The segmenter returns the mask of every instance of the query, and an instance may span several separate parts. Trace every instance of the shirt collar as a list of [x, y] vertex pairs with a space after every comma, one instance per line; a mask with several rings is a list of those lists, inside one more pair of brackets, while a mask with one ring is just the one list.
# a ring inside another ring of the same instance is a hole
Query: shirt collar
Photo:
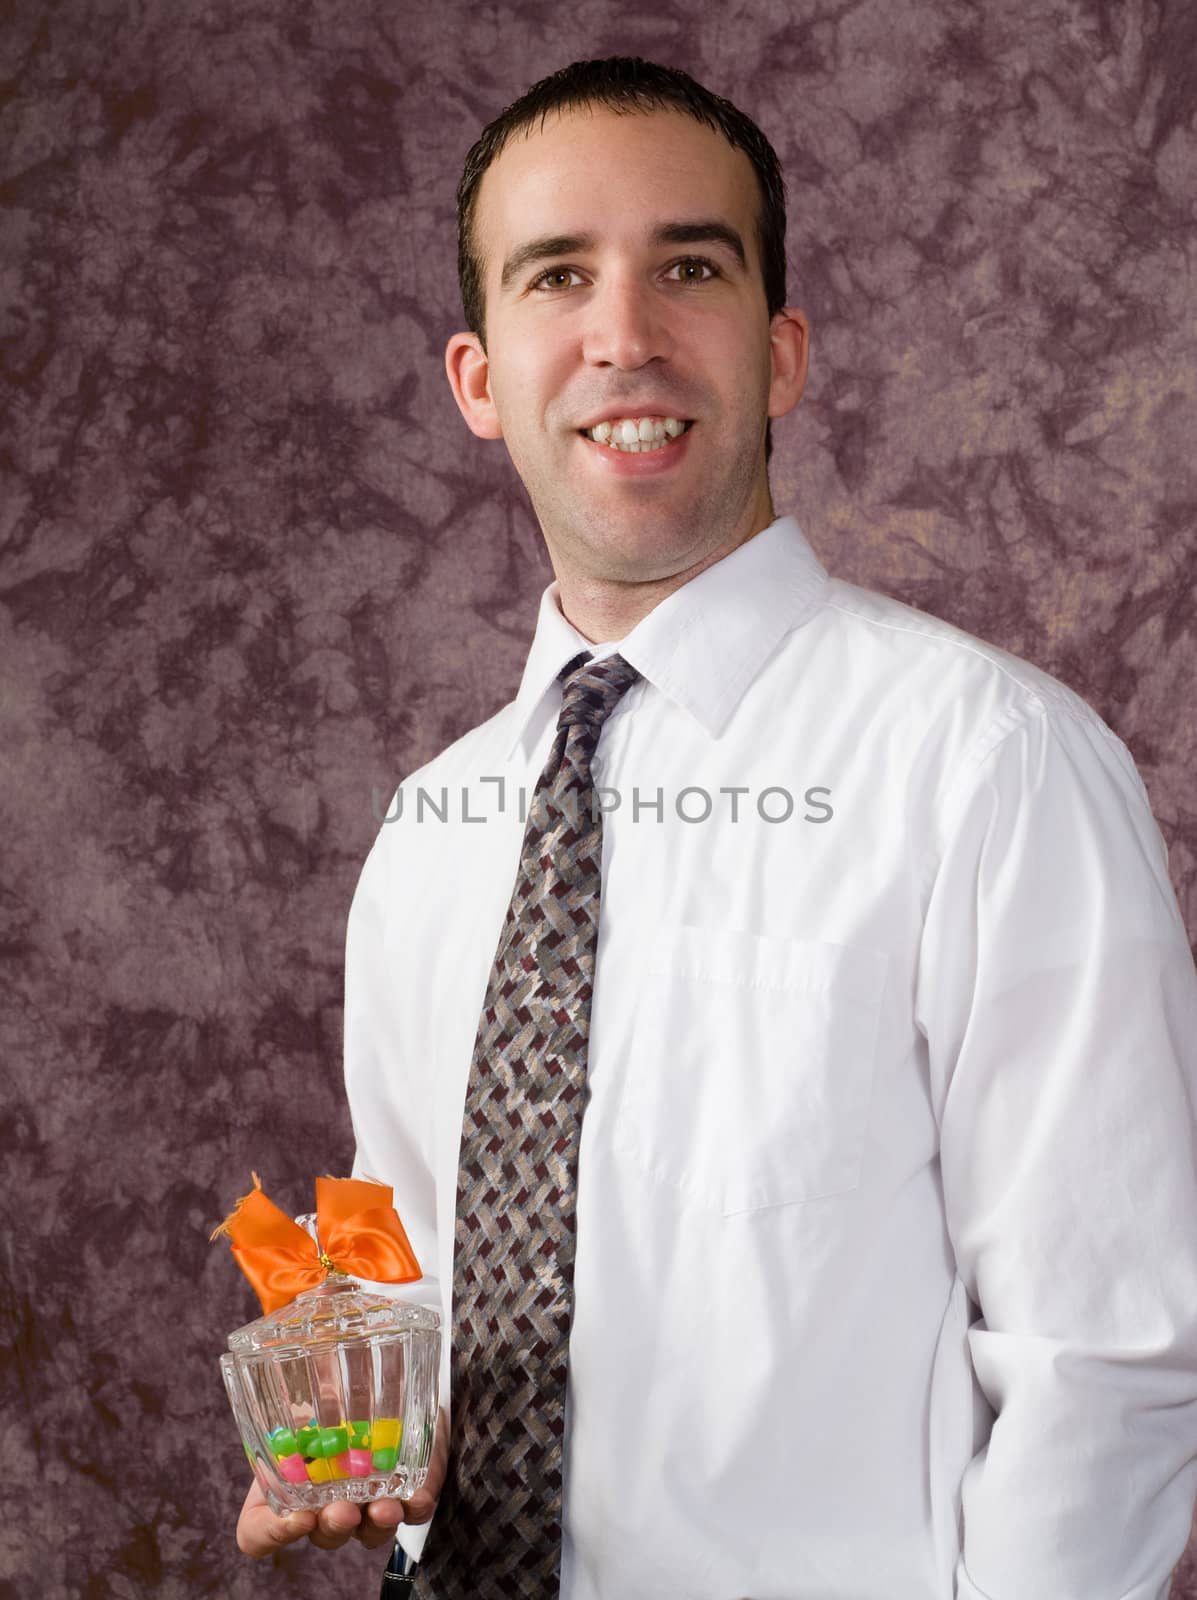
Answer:
[[677, 590], [653, 609], [618, 645], [591, 645], [561, 614], [555, 581], [542, 594], [535, 635], [514, 705], [508, 759], [525, 740], [537, 712], [564, 665], [582, 649], [600, 657], [615, 648], [654, 687], [694, 717], [713, 738], [722, 731], [737, 704], [783, 637], [807, 619], [820, 603], [828, 575], [792, 516], [783, 516]]

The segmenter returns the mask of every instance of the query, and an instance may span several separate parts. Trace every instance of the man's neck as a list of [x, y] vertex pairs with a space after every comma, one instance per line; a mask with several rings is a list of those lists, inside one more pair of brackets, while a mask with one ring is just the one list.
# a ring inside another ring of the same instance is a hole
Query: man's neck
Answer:
[[597, 644], [622, 639], [660, 603], [696, 573], [689, 573], [684, 576], [664, 578], [653, 582], [625, 583], [558, 577], [558, 604], [565, 619], [589, 642]]
[[637, 624], [671, 594], [723, 559], [772, 523], [774, 515], [770, 505], [767, 517], [747, 535], [718, 549], [683, 571], [656, 579], [623, 581], [569, 571], [563, 566], [556, 570], [559, 608], [565, 618], [588, 642], [597, 644], [625, 638]]

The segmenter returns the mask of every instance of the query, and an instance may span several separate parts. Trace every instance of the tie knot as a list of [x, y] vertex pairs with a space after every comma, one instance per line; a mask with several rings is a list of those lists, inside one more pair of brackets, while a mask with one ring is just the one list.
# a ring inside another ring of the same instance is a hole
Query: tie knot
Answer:
[[580, 667], [571, 662], [563, 671], [564, 695], [557, 726], [559, 730], [570, 726], [585, 725], [600, 729], [623, 695], [640, 676], [638, 671], [616, 653], [596, 662], [588, 658]]

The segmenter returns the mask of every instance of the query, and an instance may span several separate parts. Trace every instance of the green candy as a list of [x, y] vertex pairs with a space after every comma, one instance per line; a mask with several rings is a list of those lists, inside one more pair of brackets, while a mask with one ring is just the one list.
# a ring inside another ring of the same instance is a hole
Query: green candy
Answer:
[[345, 1424], [333, 1427], [325, 1427], [315, 1430], [316, 1436], [311, 1441], [305, 1453], [316, 1459], [327, 1459], [337, 1456], [348, 1448], [349, 1438], [349, 1431]]
[[372, 1454], [372, 1465], [376, 1471], [389, 1473], [395, 1470], [399, 1453], [397, 1448], [384, 1448], [374, 1450]]
[[276, 1459], [281, 1459], [295, 1454], [302, 1448], [295, 1433], [289, 1429], [280, 1427], [272, 1431], [268, 1438], [271, 1452]]
[[360, 1420], [349, 1423], [350, 1435], [350, 1447], [360, 1449], [369, 1447], [369, 1436], [370, 1426], [368, 1421]]
[[312, 1456], [312, 1444], [320, 1437], [321, 1429], [314, 1423], [301, 1428], [297, 1431], [296, 1438], [299, 1452], [306, 1456]]

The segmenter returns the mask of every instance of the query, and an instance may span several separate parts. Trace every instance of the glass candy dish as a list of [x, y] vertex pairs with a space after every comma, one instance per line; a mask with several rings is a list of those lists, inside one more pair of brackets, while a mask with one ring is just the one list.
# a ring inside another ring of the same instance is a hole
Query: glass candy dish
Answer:
[[441, 1335], [439, 1313], [336, 1272], [285, 1306], [233, 1333], [219, 1364], [249, 1462], [272, 1509], [281, 1516], [294, 1509], [318, 1509], [336, 1498], [358, 1501], [411, 1496], [426, 1480], [436, 1426]]
[[441, 1339], [439, 1314], [426, 1303], [437, 1298], [435, 1284], [424, 1278], [393, 1204], [393, 1189], [372, 1179], [316, 1178], [317, 1212], [294, 1220], [269, 1199], [255, 1173], [253, 1188], [211, 1236], [227, 1238], [237, 1263], [257, 1294], [265, 1315], [230, 1335], [220, 1368], [245, 1452], [264, 1494], [275, 1514], [320, 1507], [336, 1499], [410, 1498], [427, 1478], [436, 1427]]

